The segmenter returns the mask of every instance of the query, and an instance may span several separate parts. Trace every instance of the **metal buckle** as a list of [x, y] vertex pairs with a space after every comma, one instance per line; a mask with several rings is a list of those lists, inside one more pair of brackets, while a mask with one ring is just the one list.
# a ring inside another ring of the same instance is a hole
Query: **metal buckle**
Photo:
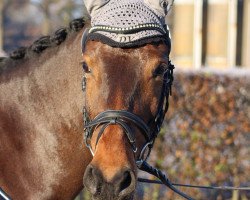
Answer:
[[140, 169], [144, 161], [142, 160], [137, 160], [136, 163], [137, 167]]
[[[146, 143], [142, 149], [138, 160], [138, 161], [142, 160], [140, 161], [146, 161], [148, 158], [150, 154], [151, 150], [150, 145], [152, 145], [153, 141], [149, 141], [151, 142]], [[148, 151], [145, 157], [145, 154], [148, 147]]]
[[136, 146], [136, 143], [134, 141], [132, 144], [131, 142], [133, 152], [136, 153], [138, 149]]

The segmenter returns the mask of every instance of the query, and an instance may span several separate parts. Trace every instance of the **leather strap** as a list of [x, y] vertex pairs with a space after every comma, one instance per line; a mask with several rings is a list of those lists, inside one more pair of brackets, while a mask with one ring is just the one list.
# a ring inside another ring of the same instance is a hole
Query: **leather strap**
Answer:
[[[91, 131], [93, 131], [93, 128], [97, 125], [103, 124], [106, 123], [113, 122], [113, 124], [124, 124], [124, 122], [131, 122], [139, 128], [140, 128], [144, 135], [147, 141], [150, 141], [151, 137], [150, 132], [150, 130], [147, 125], [141, 118], [134, 114], [130, 112], [123, 110], [108, 110], [103, 112], [98, 115], [90, 122], [84, 127], [89, 128], [91, 128]], [[92, 134], [89, 136], [92, 137]], [[125, 125], [122, 126], [125, 127]]]
[[0, 200], [11, 200], [11, 199], [0, 187]]

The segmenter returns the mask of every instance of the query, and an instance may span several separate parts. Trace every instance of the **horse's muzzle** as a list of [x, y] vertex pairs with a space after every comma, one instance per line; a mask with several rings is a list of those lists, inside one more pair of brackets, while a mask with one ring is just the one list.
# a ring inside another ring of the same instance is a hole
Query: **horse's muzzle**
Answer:
[[134, 193], [136, 186], [136, 180], [135, 175], [132, 171], [131, 169], [125, 169], [121, 170], [116, 174], [115, 174], [111, 180], [107, 181], [100, 170], [92, 165], [89, 165], [86, 170], [84, 176], [83, 183], [86, 188], [91, 194], [93, 199], [98, 200], [104, 199], [111, 200], [129, 200], [133, 198]]

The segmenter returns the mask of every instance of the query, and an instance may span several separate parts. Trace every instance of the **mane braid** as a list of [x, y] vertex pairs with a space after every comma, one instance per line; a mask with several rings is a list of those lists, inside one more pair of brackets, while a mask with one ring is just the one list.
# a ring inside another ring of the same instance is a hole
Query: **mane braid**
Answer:
[[[44, 36], [33, 42], [33, 44], [28, 47], [21, 47], [15, 50], [9, 54], [10, 59], [17, 60], [25, 58], [25, 57], [30, 51], [39, 54], [43, 52], [46, 49], [50, 47], [57, 46], [59, 45], [66, 40], [67, 36], [69, 36], [71, 33], [80, 31], [85, 25], [85, 18], [83, 17], [81, 18], [75, 19], [70, 22], [68, 28], [62, 28], [56, 31], [53, 35], [49, 36]], [[0, 63], [6, 59], [9, 59], [7, 58], [0, 58]]]

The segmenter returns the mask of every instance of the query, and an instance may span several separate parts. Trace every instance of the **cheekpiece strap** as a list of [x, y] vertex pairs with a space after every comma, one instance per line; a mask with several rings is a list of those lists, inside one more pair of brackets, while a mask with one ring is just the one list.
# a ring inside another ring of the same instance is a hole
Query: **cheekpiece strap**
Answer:
[[83, 33], [81, 40], [81, 44], [82, 54], [84, 53], [87, 41], [87, 39], [89, 34], [89, 30], [90, 29], [86, 28]]

